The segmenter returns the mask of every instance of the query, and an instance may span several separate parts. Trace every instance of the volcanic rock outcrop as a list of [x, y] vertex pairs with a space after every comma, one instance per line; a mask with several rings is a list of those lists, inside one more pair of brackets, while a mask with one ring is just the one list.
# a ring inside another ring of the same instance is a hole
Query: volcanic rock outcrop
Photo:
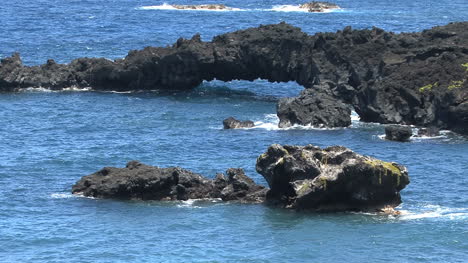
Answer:
[[247, 128], [251, 128], [255, 126], [254, 122], [253, 122], [249, 120], [245, 121], [241, 121], [236, 119], [232, 117], [229, 117], [223, 121], [223, 125], [224, 129], [232, 129]]
[[385, 139], [390, 140], [404, 142], [409, 141], [409, 140], [412, 135], [412, 131], [411, 127], [407, 126], [394, 125], [390, 125], [385, 127]]
[[[113, 61], [93, 58], [79, 58], [68, 64], [58, 64], [51, 60], [40, 66], [24, 66], [18, 54], [2, 59], [0, 65], [0, 91], [15, 91], [22, 88], [37, 87], [60, 89], [71, 87], [90, 87], [96, 90], [126, 91], [131, 90], [183, 90], [195, 88], [205, 80], [209, 81], [215, 79], [226, 81], [237, 79], [252, 80], [260, 78], [275, 82], [295, 81], [306, 88], [315, 91], [305, 93], [314, 100], [319, 97], [315, 92], [326, 94], [330, 98], [353, 107], [362, 121], [436, 127], [440, 129], [449, 129], [468, 135], [468, 21], [433, 28], [419, 33], [406, 33], [396, 34], [377, 28], [362, 30], [353, 30], [349, 26], [335, 33], [318, 33], [311, 36], [302, 32], [299, 28], [283, 23], [252, 28], [218, 36], [210, 42], [203, 42], [197, 34], [190, 40], [180, 39], [171, 47], [162, 48], [148, 47], [139, 51], [130, 51], [126, 58]], [[306, 124], [299, 119], [289, 123]], [[312, 115], [318, 114], [315, 108]], [[301, 104], [297, 102], [293, 108]], [[287, 123], [286, 116], [283, 123]]]
[[302, 4], [300, 6], [301, 9], [305, 9], [309, 12], [324, 12], [328, 10], [338, 9], [341, 8], [337, 5], [333, 3], [327, 2], [313, 1], [308, 3]]
[[400, 191], [409, 183], [408, 173], [406, 167], [393, 163], [386, 162], [370, 157], [360, 155], [343, 146], [335, 146], [322, 149], [312, 145], [302, 146], [276, 145], [269, 146], [267, 152], [258, 157], [256, 168], [259, 173], [263, 175], [271, 188], [266, 195], [268, 202], [289, 208], [319, 211], [384, 211], [389, 208], [393, 208], [401, 203]]
[[263, 201], [267, 190], [262, 186], [258, 185], [251, 179], [245, 175], [243, 169], [234, 169], [232, 168], [227, 170], [227, 177], [219, 173], [213, 181], [200, 175], [178, 167], [162, 168], [146, 165], [136, 161], [130, 161], [125, 168], [106, 167], [97, 172], [87, 176], [82, 177], [72, 188], [72, 194], [79, 194], [90, 197], [109, 198], [128, 200], [132, 199], [143, 200], [178, 200], [220, 198], [225, 201], [236, 201], [250, 203], [257, 203]]
[[291, 98], [281, 98], [277, 105], [277, 114], [280, 120], [279, 127], [282, 128], [293, 126], [294, 124], [305, 125], [310, 125], [316, 127], [346, 127], [351, 125], [351, 110], [349, 106], [333, 97], [322, 92], [317, 92], [311, 89], [304, 89], [299, 97]]

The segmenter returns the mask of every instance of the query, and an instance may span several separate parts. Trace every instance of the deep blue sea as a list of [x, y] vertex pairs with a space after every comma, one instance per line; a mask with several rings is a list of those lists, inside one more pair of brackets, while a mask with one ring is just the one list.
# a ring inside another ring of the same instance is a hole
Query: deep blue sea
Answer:
[[[468, 138], [450, 133], [431, 139], [414, 139], [408, 143], [391, 142], [380, 139], [385, 130], [382, 125], [361, 123], [355, 115], [352, 126], [346, 129], [322, 130], [305, 127], [278, 130], [275, 106], [278, 98], [297, 95], [303, 88], [294, 83], [271, 83], [260, 81], [207, 82], [191, 92], [171, 93], [108, 93], [88, 91], [53, 92], [45, 90], [0, 94], [0, 262], [464, 262], [468, 261]], [[42, 64], [50, 57], [63, 64], [79, 57], [122, 58], [129, 50], [152, 46], [164, 46], [199, 32], [204, 40], [210, 40], [215, 35], [249, 27], [285, 21], [300, 27], [306, 32], [335, 31], [349, 25], [355, 28], [379, 27], [396, 32], [413, 32], [454, 21], [468, 21], [468, 4], [466, 0], [336, 0], [344, 9], [328, 13], [317, 14], [292, 11], [301, 1], [263, 1], [255, 0], [215, 1], [185, 1], [125, 0], [3, 0], [0, 6], [0, 58], [17, 51], [21, 53], [24, 63], [30, 65]], [[257, 183], [266, 183], [255, 171], [255, 159], [273, 143], [287, 144], [344, 145], [360, 153], [403, 164], [409, 168], [411, 183], [402, 193], [403, 203], [398, 209], [404, 212], [399, 217], [360, 213], [317, 214], [296, 212], [257, 205], [226, 204], [217, 202], [127, 202], [76, 197], [70, 194], [71, 186], [80, 178], [107, 166], [124, 167], [127, 161], [136, 160], [163, 167], [180, 166], [210, 177], [231, 167], [242, 167]], [[239, 10], [222, 12], [170, 10], [166, 4], [201, 4], [222, 3]], [[253, 120], [259, 127], [245, 130], [222, 130], [222, 120], [230, 116]]]

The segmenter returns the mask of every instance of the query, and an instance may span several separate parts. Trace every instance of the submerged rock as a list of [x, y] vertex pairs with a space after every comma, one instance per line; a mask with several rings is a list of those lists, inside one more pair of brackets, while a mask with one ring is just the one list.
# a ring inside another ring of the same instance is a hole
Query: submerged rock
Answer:
[[143, 164], [137, 161], [130, 161], [125, 168], [106, 167], [97, 172], [87, 176], [82, 177], [72, 188], [72, 193], [92, 197], [121, 199], [128, 200], [132, 199], [147, 200], [178, 200], [199, 199], [220, 198], [225, 201], [236, 201], [249, 203], [262, 202], [264, 199], [266, 191], [264, 187], [256, 184], [254, 181], [245, 175], [243, 169], [231, 169], [227, 170], [228, 178], [220, 174], [213, 180], [209, 179], [185, 169], [178, 167], [160, 168]]
[[279, 125], [280, 128], [290, 127], [296, 124], [303, 125], [310, 125], [316, 127], [327, 127], [331, 128], [336, 127], [346, 127], [351, 125], [351, 112], [350, 107], [333, 97], [310, 89], [305, 89], [299, 97], [291, 98], [284, 98], [279, 101], [277, 105], [277, 114], [280, 120]]
[[308, 3], [302, 4], [300, 6], [301, 9], [305, 9], [309, 12], [324, 12], [328, 10], [337, 9], [341, 8], [340, 7], [334, 3], [317, 1], [313, 1]]
[[248, 120], [246, 121], [241, 121], [236, 119], [232, 117], [229, 117], [223, 121], [223, 125], [224, 129], [232, 129], [247, 128], [251, 128], [255, 126], [253, 121]]
[[385, 127], [385, 139], [395, 141], [405, 142], [409, 140], [412, 135], [412, 131], [411, 127], [407, 126], [394, 125], [390, 125]]
[[322, 149], [313, 145], [299, 146], [279, 145], [275, 144], [270, 146], [267, 151], [257, 159], [256, 169], [268, 182], [270, 189], [267, 194], [267, 201], [289, 208], [300, 209], [308, 209], [316, 211], [386, 211], [401, 204], [400, 192], [409, 182], [408, 172], [405, 167], [395, 163], [386, 162], [367, 156], [360, 155], [347, 148], [340, 146], [335, 146]]

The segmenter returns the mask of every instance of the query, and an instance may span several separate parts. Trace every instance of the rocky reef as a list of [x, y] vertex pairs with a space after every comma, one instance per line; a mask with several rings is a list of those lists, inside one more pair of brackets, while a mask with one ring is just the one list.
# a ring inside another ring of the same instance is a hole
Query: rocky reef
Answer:
[[[297, 98], [282, 101], [278, 108], [282, 125], [303, 124], [341, 126], [347, 126], [349, 122], [343, 117], [347, 111], [343, 105], [353, 108], [364, 122], [392, 123], [449, 129], [464, 134], [468, 134], [468, 22], [460, 22], [437, 27], [417, 33], [405, 33], [397, 34], [377, 28], [358, 30], [347, 27], [335, 33], [320, 33], [308, 35], [296, 27], [284, 23], [262, 26], [216, 36], [211, 42], [203, 42], [198, 34], [189, 39], [180, 39], [171, 47], [150, 47], [137, 51], [130, 51], [126, 58], [113, 61], [101, 58], [79, 58], [67, 64], [58, 64], [51, 60], [40, 66], [24, 66], [18, 54], [2, 59], [0, 65], [0, 91], [9, 92], [23, 88], [40, 87], [55, 89], [91, 87], [95, 90], [127, 91], [132, 90], [183, 90], [195, 88], [205, 80], [209, 81], [215, 79], [226, 81], [238, 79], [251, 81], [260, 78], [275, 82], [294, 81], [308, 89]], [[329, 111], [313, 103], [331, 104], [325, 101], [334, 101], [337, 106]], [[335, 114], [340, 117], [339, 121], [333, 120]], [[283, 109], [291, 109], [291, 114], [287, 114]]]
[[385, 127], [385, 139], [395, 141], [405, 142], [409, 140], [412, 135], [412, 131], [411, 127], [407, 126], [394, 125], [390, 125]]
[[405, 167], [395, 163], [386, 162], [367, 156], [360, 155], [345, 147], [335, 146], [322, 149], [313, 145], [295, 146], [273, 144], [257, 160], [256, 169], [265, 179], [270, 187], [269, 189], [257, 184], [250, 178], [246, 176], [243, 169], [228, 169], [225, 174], [217, 174], [213, 180], [179, 167], [160, 168], [143, 164], [137, 161], [130, 161], [125, 168], [106, 167], [95, 173], [81, 178], [72, 188], [72, 193], [91, 197], [127, 200], [178, 200], [219, 198], [225, 201], [235, 201], [245, 203], [263, 203], [299, 210], [308, 210], [321, 212], [336, 211], [374, 211], [388, 213], [401, 203], [400, 191], [409, 183], [408, 171]]
[[130, 161], [125, 168], [106, 167], [97, 172], [87, 176], [82, 177], [72, 188], [72, 193], [83, 195], [89, 197], [123, 199], [124, 200], [174, 200], [205, 199], [220, 198], [225, 201], [236, 201], [248, 203], [257, 203], [263, 201], [267, 190], [262, 186], [258, 185], [250, 178], [245, 175], [243, 169], [236, 169], [232, 168], [227, 170], [227, 176], [219, 173], [213, 181], [200, 175], [179, 167], [162, 168], [146, 165], [136, 161]]
[[223, 128], [226, 129], [232, 129], [247, 128], [251, 128], [255, 126], [254, 122], [249, 120], [243, 121], [238, 120], [232, 117], [226, 118], [228, 119], [223, 120]]
[[400, 191], [409, 183], [409, 179], [407, 169], [399, 164], [386, 162], [367, 156], [360, 155], [347, 148], [340, 146], [335, 146], [322, 149], [312, 145], [302, 146], [276, 145], [269, 146], [267, 151], [257, 159], [256, 169], [266, 180], [270, 187], [266, 200], [270, 203], [289, 208], [319, 211], [388, 211], [401, 203]]
[[309, 12], [324, 12], [330, 10], [337, 9], [341, 8], [339, 6], [333, 3], [327, 2], [313, 1], [308, 3], [302, 4], [301, 3], [300, 8], [303, 9], [307, 10]]
[[177, 9], [184, 10], [232, 10], [232, 8], [225, 6], [227, 5], [219, 4], [206, 4], [202, 5], [170, 5], [173, 7]]

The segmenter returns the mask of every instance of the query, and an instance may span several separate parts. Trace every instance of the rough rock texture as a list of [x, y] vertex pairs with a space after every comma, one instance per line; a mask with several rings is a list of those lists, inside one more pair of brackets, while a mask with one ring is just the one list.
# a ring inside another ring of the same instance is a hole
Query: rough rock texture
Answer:
[[324, 12], [328, 10], [334, 9], [338, 9], [341, 8], [337, 5], [333, 3], [327, 2], [313, 1], [308, 3], [302, 4], [301, 3], [300, 8], [305, 9], [309, 12]]
[[412, 135], [412, 131], [411, 127], [407, 126], [394, 125], [390, 125], [385, 127], [385, 139], [390, 140], [404, 142], [408, 141]]
[[277, 105], [277, 114], [280, 120], [279, 125], [280, 128], [289, 127], [295, 124], [304, 125], [310, 125], [316, 127], [346, 127], [351, 125], [351, 110], [349, 106], [327, 94], [310, 89], [307, 89], [302, 92], [300, 96], [295, 98], [284, 98], [279, 101]]
[[366, 211], [383, 211], [388, 208], [393, 208], [401, 203], [400, 191], [409, 183], [408, 173], [406, 167], [393, 163], [389, 163], [370, 157], [360, 155], [343, 146], [335, 146], [322, 149], [312, 145], [303, 146], [271, 145], [266, 152], [258, 158], [256, 168], [259, 173], [263, 175], [271, 188], [267, 195], [267, 201], [289, 208], [302, 209], [308, 209], [318, 211], [347, 211], [351, 210]]
[[326, 94], [353, 107], [363, 121], [369, 122], [409, 124], [426, 127], [433, 126], [468, 134], [468, 21], [433, 28], [419, 33], [406, 33], [396, 34], [377, 28], [362, 30], [353, 30], [349, 26], [335, 33], [318, 33], [312, 36], [304, 33], [298, 28], [284, 23], [253, 28], [217, 36], [210, 42], [202, 42], [198, 34], [189, 40], [180, 39], [171, 47], [162, 48], [148, 47], [139, 51], [130, 51], [126, 58], [114, 61], [92, 58], [79, 58], [68, 64], [57, 64], [52, 60], [41, 66], [24, 66], [18, 54], [0, 61], [0, 91], [11, 91], [31, 87], [47, 87], [53, 89], [61, 89], [69, 87], [91, 87], [96, 90], [181, 90], [194, 88], [204, 80], [209, 81], [215, 79], [226, 81], [237, 79], [252, 80], [260, 78], [275, 82], [295, 81], [306, 88]]
[[247, 128], [251, 128], [255, 126], [253, 121], [248, 120], [246, 121], [241, 121], [236, 119], [232, 117], [229, 117], [223, 121], [223, 125], [224, 129], [232, 129]]
[[258, 185], [251, 179], [245, 175], [243, 169], [227, 169], [227, 177], [220, 173], [213, 181], [200, 175], [178, 167], [162, 168], [146, 165], [136, 161], [130, 161], [125, 168], [106, 167], [97, 172], [87, 176], [82, 177], [72, 188], [72, 193], [86, 196], [102, 198], [156, 200], [180, 200], [214, 198], [221, 198], [225, 201], [256, 202], [262, 202], [265, 196], [266, 190], [263, 186]]

